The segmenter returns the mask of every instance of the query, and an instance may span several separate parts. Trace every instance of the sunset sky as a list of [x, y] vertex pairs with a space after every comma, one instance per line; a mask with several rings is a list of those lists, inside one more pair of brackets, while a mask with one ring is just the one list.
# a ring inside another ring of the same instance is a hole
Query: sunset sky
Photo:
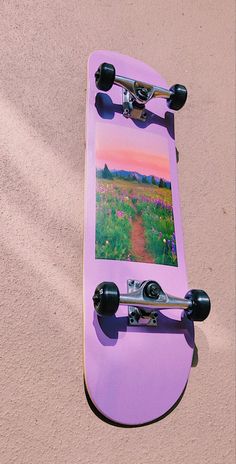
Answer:
[[122, 169], [130, 171], [135, 171], [145, 175], [152, 175], [170, 180], [170, 168], [167, 142], [165, 138], [157, 134], [137, 128], [133, 128], [115, 125], [115, 124], [105, 122], [96, 124], [96, 168], [103, 168], [106, 162], [110, 170], [114, 169], [118, 170]]

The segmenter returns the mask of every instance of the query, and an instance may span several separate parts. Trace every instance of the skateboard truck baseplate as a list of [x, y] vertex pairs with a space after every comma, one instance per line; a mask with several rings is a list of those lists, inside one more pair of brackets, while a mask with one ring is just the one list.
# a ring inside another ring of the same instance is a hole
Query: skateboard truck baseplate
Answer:
[[[128, 319], [129, 325], [134, 326], [157, 326], [157, 321], [158, 315], [156, 310], [150, 309], [152, 310], [139, 306], [130, 306], [129, 304], [128, 309]], [[137, 280], [133, 280], [129, 279], [127, 287], [128, 287], [128, 293], [132, 294], [133, 292], [137, 292], [140, 288], [142, 284], [143, 283]]]

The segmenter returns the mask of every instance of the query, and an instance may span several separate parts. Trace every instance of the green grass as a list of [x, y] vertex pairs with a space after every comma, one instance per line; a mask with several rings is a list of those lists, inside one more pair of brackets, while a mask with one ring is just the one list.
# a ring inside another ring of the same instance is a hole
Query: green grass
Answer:
[[127, 260], [135, 261], [136, 259], [132, 252], [131, 234], [132, 226], [132, 222], [137, 216], [141, 217], [145, 232], [146, 246], [148, 252], [156, 263], [177, 266], [176, 244], [175, 241], [171, 190], [148, 184], [142, 184], [135, 181], [130, 182], [122, 179], [116, 179], [112, 180], [97, 178], [97, 197], [96, 204], [97, 208], [96, 219], [96, 258], [102, 259]]

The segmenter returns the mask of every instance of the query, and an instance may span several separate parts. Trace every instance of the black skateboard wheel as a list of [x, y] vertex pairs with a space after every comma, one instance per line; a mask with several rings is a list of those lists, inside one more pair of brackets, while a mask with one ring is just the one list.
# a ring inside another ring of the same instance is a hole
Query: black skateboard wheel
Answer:
[[115, 76], [115, 69], [113, 65], [108, 63], [102, 63], [99, 67], [95, 74], [95, 79], [96, 85], [99, 90], [106, 91], [110, 90], [114, 82]]
[[191, 300], [192, 304], [191, 308], [187, 311], [187, 315], [190, 320], [195, 321], [202, 321], [206, 319], [210, 313], [211, 305], [210, 299], [206, 292], [202, 290], [193, 289], [188, 292], [185, 296], [185, 298]]
[[185, 86], [178, 84], [176, 84], [169, 89], [172, 94], [170, 98], [168, 99], [167, 100], [167, 104], [170, 109], [177, 110], [181, 109], [184, 105], [187, 99], [187, 90]]
[[97, 313], [101, 316], [111, 316], [115, 314], [117, 310], [119, 305], [120, 295], [119, 290], [116, 284], [112, 282], [102, 282], [96, 287], [95, 292], [93, 297], [94, 307]]

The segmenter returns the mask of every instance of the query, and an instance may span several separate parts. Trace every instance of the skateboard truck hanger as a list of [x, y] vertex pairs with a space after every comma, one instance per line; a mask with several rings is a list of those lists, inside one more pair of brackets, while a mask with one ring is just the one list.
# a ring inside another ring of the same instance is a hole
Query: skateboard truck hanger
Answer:
[[210, 312], [210, 299], [204, 290], [191, 290], [182, 298], [167, 294], [156, 281], [148, 280], [143, 282], [128, 279], [128, 293], [124, 294], [120, 294], [119, 290], [116, 284], [112, 282], [105, 282], [101, 283], [96, 287], [93, 299], [94, 307], [97, 313], [101, 316], [113, 316], [120, 305], [128, 305], [128, 313], [129, 325], [142, 325], [157, 326], [158, 315], [157, 310], [174, 309], [179, 309], [184, 310], [188, 318], [193, 321], [202, 321], [206, 319]]
[[172, 86], [169, 90], [140, 81], [121, 76], [116, 74], [115, 68], [112, 64], [106, 63], [102, 63], [99, 67], [95, 74], [95, 81], [98, 89], [104, 91], [109, 91], [114, 84], [122, 88], [122, 93], [123, 115], [127, 118], [137, 119], [142, 121], [146, 121], [147, 114], [145, 108], [146, 103], [153, 98], [164, 98], [167, 100], [167, 104], [170, 109], [177, 110], [181, 109], [185, 104], [187, 97], [187, 90], [183, 85], [177, 84]]

